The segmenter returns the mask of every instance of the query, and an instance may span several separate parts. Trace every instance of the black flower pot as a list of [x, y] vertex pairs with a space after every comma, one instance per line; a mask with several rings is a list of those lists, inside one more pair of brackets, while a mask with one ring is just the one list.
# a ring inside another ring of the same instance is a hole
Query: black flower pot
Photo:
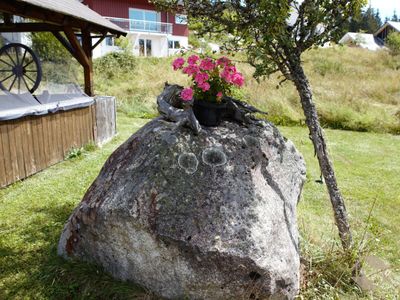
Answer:
[[227, 106], [227, 102], [218, 103], [214, 103], [205, 101], [197, 100], [195, 98], [193, 105], [193, 110], [194, 114], [201, 125], [210, 127], [214, 127], [218, 126], [221, 122], [226, 110]]

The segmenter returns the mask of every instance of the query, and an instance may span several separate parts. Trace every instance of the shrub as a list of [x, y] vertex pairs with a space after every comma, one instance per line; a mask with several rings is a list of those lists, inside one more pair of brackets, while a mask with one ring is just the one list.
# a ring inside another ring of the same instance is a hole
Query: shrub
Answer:
[[72, 58], [71, 54], [65, 48], [51, 33], [45, 32], [38, 32], [36, 33], [31, 33], [30, 36], [32, 43], [32, 48], [34, 52], [38, 55], [41, 61], [49, 61], [59, 63], [64, 63], [69, 62]]
[[41, 63], [42, 71], [43, 75], [42, 76], [42, 83], [55, 83], [59, 84], [74, 83], [80, 83], [80, 72], [82, 72], [82, 68], [77, 61], [71, 59], [68, 63], [53, 62], [45, 61]]
[[44, 83], [49, 83], [49, 82], [62, 84], [63, 83], [78, 82], [79, 73], [81, 70], [79, 64], [60, 42], [50, 33], [46, 32], [39, 32], [37, 33], [31, 33], [30, 36], [32, 43], [32, 48], [41, 62], [43, 76], [41, 81]]
[[73, 159], [81, 156], [83, 152], [84, 149], [82, 148], [78, 148], [72, 147], [68, 152], [65, 158], [67, 160]]
[[111, 52], [95, 60], [94, 61], [94, 68], [97, 75], [105, 77], [108, 79], [110, 79], [118, 77], [122, 77], [122, 75], [132, 74], [137, 66], [136, 58], [132, 54], [127, 51], [122, 51], [120, 52]]
[[388, 47], [394, 56], [395, 55], [400, 55], [400, 33], [394, 32], [392, 33], [390, 33], [387, 38], [387, 42], [386, 42]]
[[115, 39], [115, 45], [119, 47], [122, 50], [128, 52], [130, 51], [131, 52], [133, 47], [132, 43], [130, 39], [126, 37], [120, 37]]
[[314, 63], [314, 67], [316, 72], [322, 76], [326, 76], [328, 74], [335, 74], [342, 73], [344, 72], [342, 63], [339, 61], [334, 61], [326, 60], [326, 58], [323, 60], [316, 60]]

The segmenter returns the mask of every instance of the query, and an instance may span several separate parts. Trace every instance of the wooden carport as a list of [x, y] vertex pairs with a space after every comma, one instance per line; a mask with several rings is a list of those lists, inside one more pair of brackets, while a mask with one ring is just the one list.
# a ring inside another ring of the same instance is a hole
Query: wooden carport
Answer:
[[[85, 93], [90, 96], [94, 96], [93, 85], [93, 74], [92, 53], [94, 48], [101, 43], [108, 34], [119, 36], [126, 35], [126, 32], [116, 25], [107, 20], [83, 4], [76, 0], [8, 0], [6, 1], [0, 1], [0, 11], [3, 15], [4, 23], [0, 24], [0, 32], [51, 32], [83, 67], [84, 71], [84, 77]], [[13, 16], [19, 16], [29, 20], [29, 22], [19, 23], [13, 23]], [[76, 34], [81, 35], [81, 43], [77, 38]], [[94, 44], [93, 39], [98, 39]]]

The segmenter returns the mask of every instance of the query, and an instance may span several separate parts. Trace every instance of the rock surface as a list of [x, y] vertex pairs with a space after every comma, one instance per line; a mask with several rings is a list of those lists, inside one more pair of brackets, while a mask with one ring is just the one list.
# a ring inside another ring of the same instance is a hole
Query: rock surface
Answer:
[[150, 122], [130, 138], [111, 155], [99, 175], [69, 219], [61, 236], [58, 249], [59, 254], [65, 257], [74, 257], [101, 265], [116, 278], [137, 283], [163, 297], [173, 299], [265, 299], [271, 296], [275, 299], [292, 299], [299, 289], [299, 264], [298, 233], [296, 221], [296, 207], [305, 178], [305, 162], [291, 142], [283, 138], [275, 127], [267, 123], [263, 126], [250, 125], [246, 127], [233, 122], [225, 122], [217, 128], [204, 128], [197, 137], [188, 129], [181, 127], [177, 128], [159, 118]]

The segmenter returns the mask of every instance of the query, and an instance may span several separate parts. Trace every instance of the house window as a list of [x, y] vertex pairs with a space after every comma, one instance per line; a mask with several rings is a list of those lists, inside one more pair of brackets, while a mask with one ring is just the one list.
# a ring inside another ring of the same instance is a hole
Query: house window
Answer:
[[169, 49], [179, 49], [181, 48], [180, 41], [176, 41], [170, 40], [168, 42]]
[[153, 31], [158, 32], [161, 30], [160, 23], [160, 13], [154, 11], [132, 8], [130, 8], [129, 11], [130, 26], [130, 30], [135, 31]]
[[114, 37], [106, 37], [105, 40], [106, 45], [109, 46], [114, 46], [115, 44], [115, 42]]
[[176, 15], [175, 16], [175, 23], [177, 24], [186, 25], [187, 23], [187, 15], [178, 14]]

